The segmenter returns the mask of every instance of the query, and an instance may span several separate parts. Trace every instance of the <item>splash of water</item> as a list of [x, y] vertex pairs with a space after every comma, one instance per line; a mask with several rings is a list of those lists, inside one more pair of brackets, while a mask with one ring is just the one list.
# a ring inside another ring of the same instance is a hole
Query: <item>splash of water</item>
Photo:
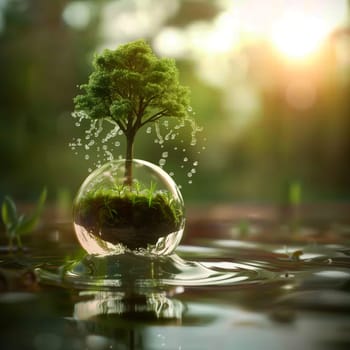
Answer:
[[[198, 148], [198, 134], [203, 131], [203, 128], [197, 125], [193, 117], [195, 113], [192, 111], [192, 107], [189, 107], [187, 117], [180, 120], [171, 118], [157, 122], [144, 128], [147, 135], [154, 135], [154, 143], [158, 144], [161, 150], [160, 157], [158, 161], [159, 166], [163, 168], [170, 164], [174, 164], [176, 160], [181, 159], [180, 168], [184, 170], [184, 175], [191, 179], [187, 182], [192, 184], [192, 176], [196, 174], [199, 163], [198, 159], [193, 159], [202, 153], [200, 152], [206, 148], [203, 146], [195, 153], [192, 148]], [[83, 159], [90, 162], [88, 170], [90, 172], [99, 167], [105, 162], [113, 160], [116, 154], [118, 159], [122, 158], [120, 147], [122, 145], [121, 138], [124, 139], [124, 133], [114, 121], [108, 118], [96, 120], [90, 118], [83, 112], [74, 112], [72, 116], [76, 119], [75, 126], [84, 129], [84, 138], [76, 138], [72, 140], [69, 146], [77, 155], [83, 153]], [[174, 143], [189, 144], [191, 148], [181, 147], [175, 146]], [[165, 169], [174, 176], [176, 172], [173, 170]], [[182, 158], [178, 152], [182, 152]]]
[[90, 118], [82, 112], [75, 112], [72, 116], [77, 119], [75, 126], [84, 129], [84, 141], [80, 138], [75, 138], [69, 143], [69, 147], [74, 150], [76, 155], [83, 153], [85, 160], [92, 163], [88, 168], [88, 172], [91, 172], [95, 169], [100, 167], [104, 163], [114, 159], [114, 155], [119, 147], [121, 146], [121, 140], [117, 139], [124, 135], [118, 126], [113, 121], [106, 119], [95, 120]]
[[[197, 173], [197, 168], [199, 164], [199, 160], [193, 157], [198, 157], [204, 149], [199, 147], [198, 143], [202, 144], [204, 139], [198, 137], [199, 133], [203, 131], [203, 128], [198, 126], [192, 116], [194, 113], [190, 107], [188, 112], [191, 113], [188, 118], [183, 119], [174, 124], [171, 120], [167, 120], [161, 123], [156, 123], [153, 128], [155, 137], [154, 139], [154, 143], [159, 144], [161, 148], [165, 148], [167, 151], [161, 153], [161, 156], [158, 162], [161, 167], [167, 167], [167, 164], [172, 164], [172, 161], [167, 162], [168, 157], [176, 160], [177, 164], [179, 159], [181, 159], [179, 167], [184, 176], [188, 178]], [[175, 172], [171, 170], [165, 169], [174, 176]], [[190, 185], [192, 182], [192, 178], [187, 181]], [[180, 147], [173, 144], [175, 143], [183, 145]], [[152, 133], [149, 129], [145, 133]], [[185, 146], [185, 144], [190, 146], [189, 148]], [[198, 153], [194, 151], [198, 149]]]

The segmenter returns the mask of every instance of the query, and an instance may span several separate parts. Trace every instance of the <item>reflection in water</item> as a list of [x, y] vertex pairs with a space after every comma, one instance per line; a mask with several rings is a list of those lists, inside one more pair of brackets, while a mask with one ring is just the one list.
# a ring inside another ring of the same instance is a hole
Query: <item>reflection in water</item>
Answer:
[[149, 348], [144, 344], [149, 343], [147, 331], [143, 329], [150, 325], [173, 325], [177, 326], [181, 325], [182, 316], [185, 310], [183, 303], [178, 300], [169, 298], [165, 292], [156, 292], [141, 294], [129, 294], [125, 292], [97, 291], [81, 291], [74, 306], [73, 319], [80, 334], [84, 338], [88, 349], [140, 349]]
[[140, 294], [128, 294], [124, 292], [98, 291], [87, 291], [79, 293], [81, 300], [74, 305], [74, 318], [78, 320], [89, 320], [101, 317], [114, 317], [137, 321], [137, 322], [144, 321], [174, 321], [181, 324], [181, 320], [185, 307], [181, 302], [175, 299], [170, 299], [165, 292], [159, 292]]

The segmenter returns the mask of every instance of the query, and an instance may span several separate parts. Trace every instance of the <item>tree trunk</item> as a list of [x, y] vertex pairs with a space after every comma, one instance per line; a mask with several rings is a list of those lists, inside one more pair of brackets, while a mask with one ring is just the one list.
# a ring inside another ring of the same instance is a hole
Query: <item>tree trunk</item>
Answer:
[[125, 175], [124, 184], [131, 187], [132, 185], [132, 179], [133, 177], [132, 170], [133, 152], [134, 136], [135, 135], [131, 134], [127, 136], [126, 152], [125, 167]]

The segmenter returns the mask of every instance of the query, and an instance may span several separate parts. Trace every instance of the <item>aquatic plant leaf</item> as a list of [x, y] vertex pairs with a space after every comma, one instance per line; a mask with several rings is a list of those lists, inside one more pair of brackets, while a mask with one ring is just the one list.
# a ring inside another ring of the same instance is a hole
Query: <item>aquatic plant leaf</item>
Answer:
[[18, 221], [17, 211], [16, 206], [12, 199], [9, 197], [7, 195], [4, 199], [1, 210], [2, 218], [3, 222], [5, 225], [7, 232], [9, 233], [15, 229], [17, 225]]
[[28, 233], [29, 233], [35, 229], [39, 221], [40, 216], [47, 197], [47, 190], [48, 189], [44, 188], [38, 200], [36, 208], [34, 212], [31, 216], [27, 217], [22, 217], [22, 219], [18, 222], [18, 226], [16, 232], [18, 235], [22, 235]]

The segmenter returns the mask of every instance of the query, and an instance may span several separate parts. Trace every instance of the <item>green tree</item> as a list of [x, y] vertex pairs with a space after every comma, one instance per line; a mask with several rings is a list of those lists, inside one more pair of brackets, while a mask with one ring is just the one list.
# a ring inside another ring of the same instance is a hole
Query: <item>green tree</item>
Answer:
[[90, 75], [88, 83], [80, 86], [83, 93], [74, 98], [75, 112], [83, 112], [88, 118], [95, 119], [107, 118], [119, 126], [126, 138], [126, 145], [125, 184], [132, 185], [132, 166], [134, 142], [138, 130], [148, 123], [156, 123], [159, 119], [169, 117], [182, 119], [188, 117], [189, 97], [189, 89], [179, 84], [178, 71], [174, 60], [166, 58], [158, 58], [153, 52], [150, 46], [142, 39], [119, 46], [116, 50], [105, 50], [101, 55], [96, 55], [93, 64], [94, 70]]

